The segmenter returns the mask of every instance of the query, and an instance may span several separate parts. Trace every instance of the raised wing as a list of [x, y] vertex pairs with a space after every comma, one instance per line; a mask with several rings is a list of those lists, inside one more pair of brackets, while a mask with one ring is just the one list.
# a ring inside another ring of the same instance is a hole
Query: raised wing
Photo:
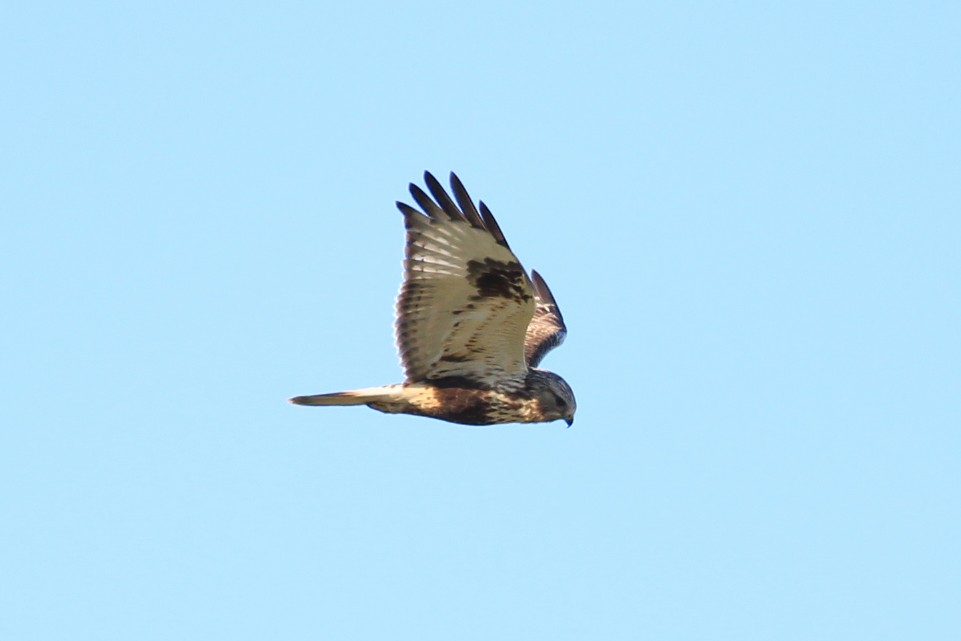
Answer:
[[411, 194], [423, 212], [398, 201], [397, 206], [404, 215], [407, 237], [404, 281], [397, 303], [396, 337], [407, 380], [481, 388], [521, 386], [528, 370], [525, 354], [525, 335], [535, 309], [533, 285], [511, 249], [488, 208], [481, 201], [479, 213], [459, 179], [452, 172], [450, 178], [456, 204], [430, 172], [425, 172], [425, 180], [433, 199], [415, 185], [410, 185]]
[[527, 329], [525, 340], [525, 356], [529, 367], [536, 367], [548, 352], [562, 343], [567, 334], [567, 329], [554, 297], [543, 278], [533, 269], [532, 277], [536, 303], [534, 315]]

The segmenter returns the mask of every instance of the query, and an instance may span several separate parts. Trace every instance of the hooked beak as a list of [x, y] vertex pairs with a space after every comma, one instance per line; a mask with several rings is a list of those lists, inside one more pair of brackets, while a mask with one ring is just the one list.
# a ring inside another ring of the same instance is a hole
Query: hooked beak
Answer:
[[566, 423], [568, 428], [570, 428], [573, 424], [574, 420], [573, 417], [569, 417], [564, 419]]

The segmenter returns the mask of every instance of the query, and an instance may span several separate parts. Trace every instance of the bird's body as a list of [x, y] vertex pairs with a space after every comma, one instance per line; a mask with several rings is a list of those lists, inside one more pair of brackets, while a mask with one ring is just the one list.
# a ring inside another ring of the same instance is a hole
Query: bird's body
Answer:
[[535, 369], [530, 372], [528, 384], [515, 391], [477, 389], [468, 382], [455, 380], [425, 383], [412, 382], [365, 389], [295, 398], [293, 402], [304, 405], [365, 405], [382, 412], [418, 415], [467, 425], [486, 425], [515, 422], [542, 422], [555, 405], [541, 401], [537, 392], [547, 391], [549, 377], [557, 377], [553, 373]]
[[501, 230], [482, 201], [478, 212], [456, 175], [450, 174], [457, 205], [430, 173], [424, 175], [434, 200], [413, 184], [409, 189], [423, 212], [402, 203], [396, 203], [404, 215], [407, 238], [404, 281], [397, 303], [396, 339], [407, 377], [405, 383], [338, 393], [296, 397], [290, 401], [303, 405], [366, 405], [381, 412], [414, 414], [462, 424], [481, 425], [516, 422], [527, 423], [563, 419], [571, 424], [576, 406], [571, 388], [557, 374], [536, 368], [545, 353], [562, 342], [567, 331], [551, 291], [535, 271], [530, 278], [510, 249]]

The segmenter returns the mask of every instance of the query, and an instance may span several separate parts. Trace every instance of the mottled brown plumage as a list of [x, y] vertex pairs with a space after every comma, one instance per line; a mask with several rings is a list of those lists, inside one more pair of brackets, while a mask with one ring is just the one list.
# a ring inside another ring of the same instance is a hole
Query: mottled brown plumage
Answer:
[[532, 271], [532, 281], [513, 253], [492, 214], [482, 201], [477, 209], [456, 174], [450, 174], [453, 200], [431, 173], [424, 173], [430, 195], [411, 183], [410, 192], [420, 210], [398, 201], [407, 231], [404, 280], [397, 303], [396, 339], [406, 377], [405, 383], [340, 393], [295, 397], [290, 402], [305, 405], [365, 405], [383, 412], [421, 415], [457, 423], [477, 425], [517, 422], [544, 422], [562, 419], [571, 425], [576, 408], [573, 392], [560, 376], [536, 368], [546, 353], [563, 341], [567, 330], [553, 295], [540, 275]]

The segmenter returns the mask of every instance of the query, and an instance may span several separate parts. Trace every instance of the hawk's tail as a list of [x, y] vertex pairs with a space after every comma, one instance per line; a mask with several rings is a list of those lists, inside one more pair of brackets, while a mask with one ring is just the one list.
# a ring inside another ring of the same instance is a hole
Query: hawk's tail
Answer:
[[288, 400], [292, 403], [300, 405], [319, 406], [336, 406], [365, 405], [373, 402], [390, 400], [395, 394], [395, 386], [384, 386], [350, 391], [295, 397]]

